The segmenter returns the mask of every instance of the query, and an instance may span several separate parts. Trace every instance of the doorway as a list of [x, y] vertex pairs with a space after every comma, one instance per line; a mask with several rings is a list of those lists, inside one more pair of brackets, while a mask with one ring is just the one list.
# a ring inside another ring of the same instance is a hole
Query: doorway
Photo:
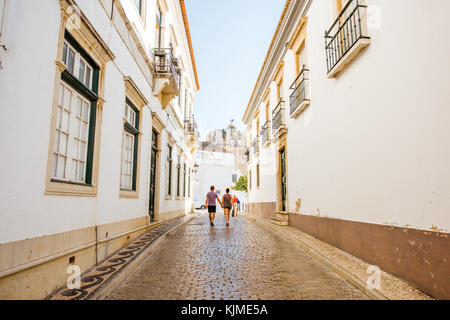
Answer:
[[155, 211], [156, 189], [156, 182], [157, 166], [158, 138], [158, 134], [154, 131], [152, 131], [152, 138], [151, 157], [150, 180], [150, 190], [149, 209], [149, 213], [151, 222], [155, 222]]
[[287, 210], [287, 189], [286, 160], [286, 150], [284, 147], [280, 152], [280, 156], [281, 164], [280, 162], [281, 172], [281, 202], [282, 200], [281, 206], [282, 212], [286, 212]]

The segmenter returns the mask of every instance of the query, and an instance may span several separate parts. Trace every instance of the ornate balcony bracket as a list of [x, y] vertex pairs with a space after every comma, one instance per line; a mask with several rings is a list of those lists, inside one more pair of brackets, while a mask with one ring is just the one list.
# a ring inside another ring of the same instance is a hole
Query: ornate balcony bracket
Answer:
[[178, 59], [174, 58], [172, 49], [154, 49], [153, 56], [154, 74], [155, 74], [153, 86], [154, 90], [153, 94], [159, 99], [162, 105], [164, 110], [174, 98], [180, 94], [180, 84], [181, 70], [178, 64]]

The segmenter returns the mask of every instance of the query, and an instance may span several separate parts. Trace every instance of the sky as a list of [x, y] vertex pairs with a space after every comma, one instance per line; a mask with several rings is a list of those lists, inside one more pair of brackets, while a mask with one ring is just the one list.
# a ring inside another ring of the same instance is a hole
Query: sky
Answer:
[[234, 124], [241, 130], [245, 130], [242, 119], [250, 98], [265, 57], [280, 17], [286, 0], [186, 0], [186, 8], [187, 12], [199, 79], [200, 89], [196, 94], [194, 105], [195, 118], [198, 123], [201, 136], [203, 140], [207, 131], [224, 128], [229, 125], [231, 120], [235, 120]]

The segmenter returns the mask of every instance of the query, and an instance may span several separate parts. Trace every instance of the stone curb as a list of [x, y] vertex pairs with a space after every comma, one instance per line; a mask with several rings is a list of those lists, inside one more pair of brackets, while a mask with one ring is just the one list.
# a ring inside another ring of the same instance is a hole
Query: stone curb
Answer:
[[305, 251], [318, 261], [343, 278], [354, 286], [360, 290], [370, 298], [374, 300], [391, 300], [377, 289], [368, 290], [366, 283], [356, 276], [332, 262], [332, 261], [313, 248], [307, 244], [291, 236], [282, 230], [284, 228], [281, 226], [279, 227], [271, 224], [270, 222], [266, 222], [264, 218], [259, 218], [259, 219], [248, 214], [242, 215], [247, 219], [255, 223], [264, 228], [270, 230], [289, 242], [293, 242], [294, 245], [301, 249]]
[[200, 216], [200, 214], [197, 214], [190, 216], [184, 221], [168, 230], [157, 239], [148, 247], [142, 252], [139, 255], [136, 259], [123, 270], [113, 279], [93, 296], [89, 300], [105, 300], [109, 299], [111, 292], [115, 289], [133, 272], [137, 269], [141, 263], [153, 253], [155, 248], [160, 245], [166, 240], [167, 236], [173, 235], [176, 232], [183, 226]]

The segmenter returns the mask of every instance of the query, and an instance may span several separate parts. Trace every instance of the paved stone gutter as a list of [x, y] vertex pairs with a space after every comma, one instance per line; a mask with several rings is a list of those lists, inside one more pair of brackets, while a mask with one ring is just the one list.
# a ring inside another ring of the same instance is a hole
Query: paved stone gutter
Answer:
[[276, 226], [268, 220], [248, 214], [242, 214], [248, 219], [267, 229], [271, 230], [281, 237], [293, 243], [298, 247], [312, 255], [316, 259], [321, 262], [355, 286], [373, 299], [402, 300], [433, 300], [433, 298], [427, 295], [405, 281], [381, 270], [381, 289], [368, 289], [367, 285], [367, 281], [370, 275], [367, 271], [371, 265], [352, 255], [313, 237], [295, 228], [287, 226]]
[[83, 274], [81, 278], [81, 289], [69, 289], [65, 286], [56, 291], [46, 298], [48, 300], [91, 300], [107, 298], [107, 295], [149, 255], [157, 245], [162, 242], [167, 234], [172, 232], [186, 223], [199, 216], [197, 215], [188, 215], [165, 222], [153, 228], [130, 243], [118, 251], [109, 258], [100, 264], [90, 269]]

